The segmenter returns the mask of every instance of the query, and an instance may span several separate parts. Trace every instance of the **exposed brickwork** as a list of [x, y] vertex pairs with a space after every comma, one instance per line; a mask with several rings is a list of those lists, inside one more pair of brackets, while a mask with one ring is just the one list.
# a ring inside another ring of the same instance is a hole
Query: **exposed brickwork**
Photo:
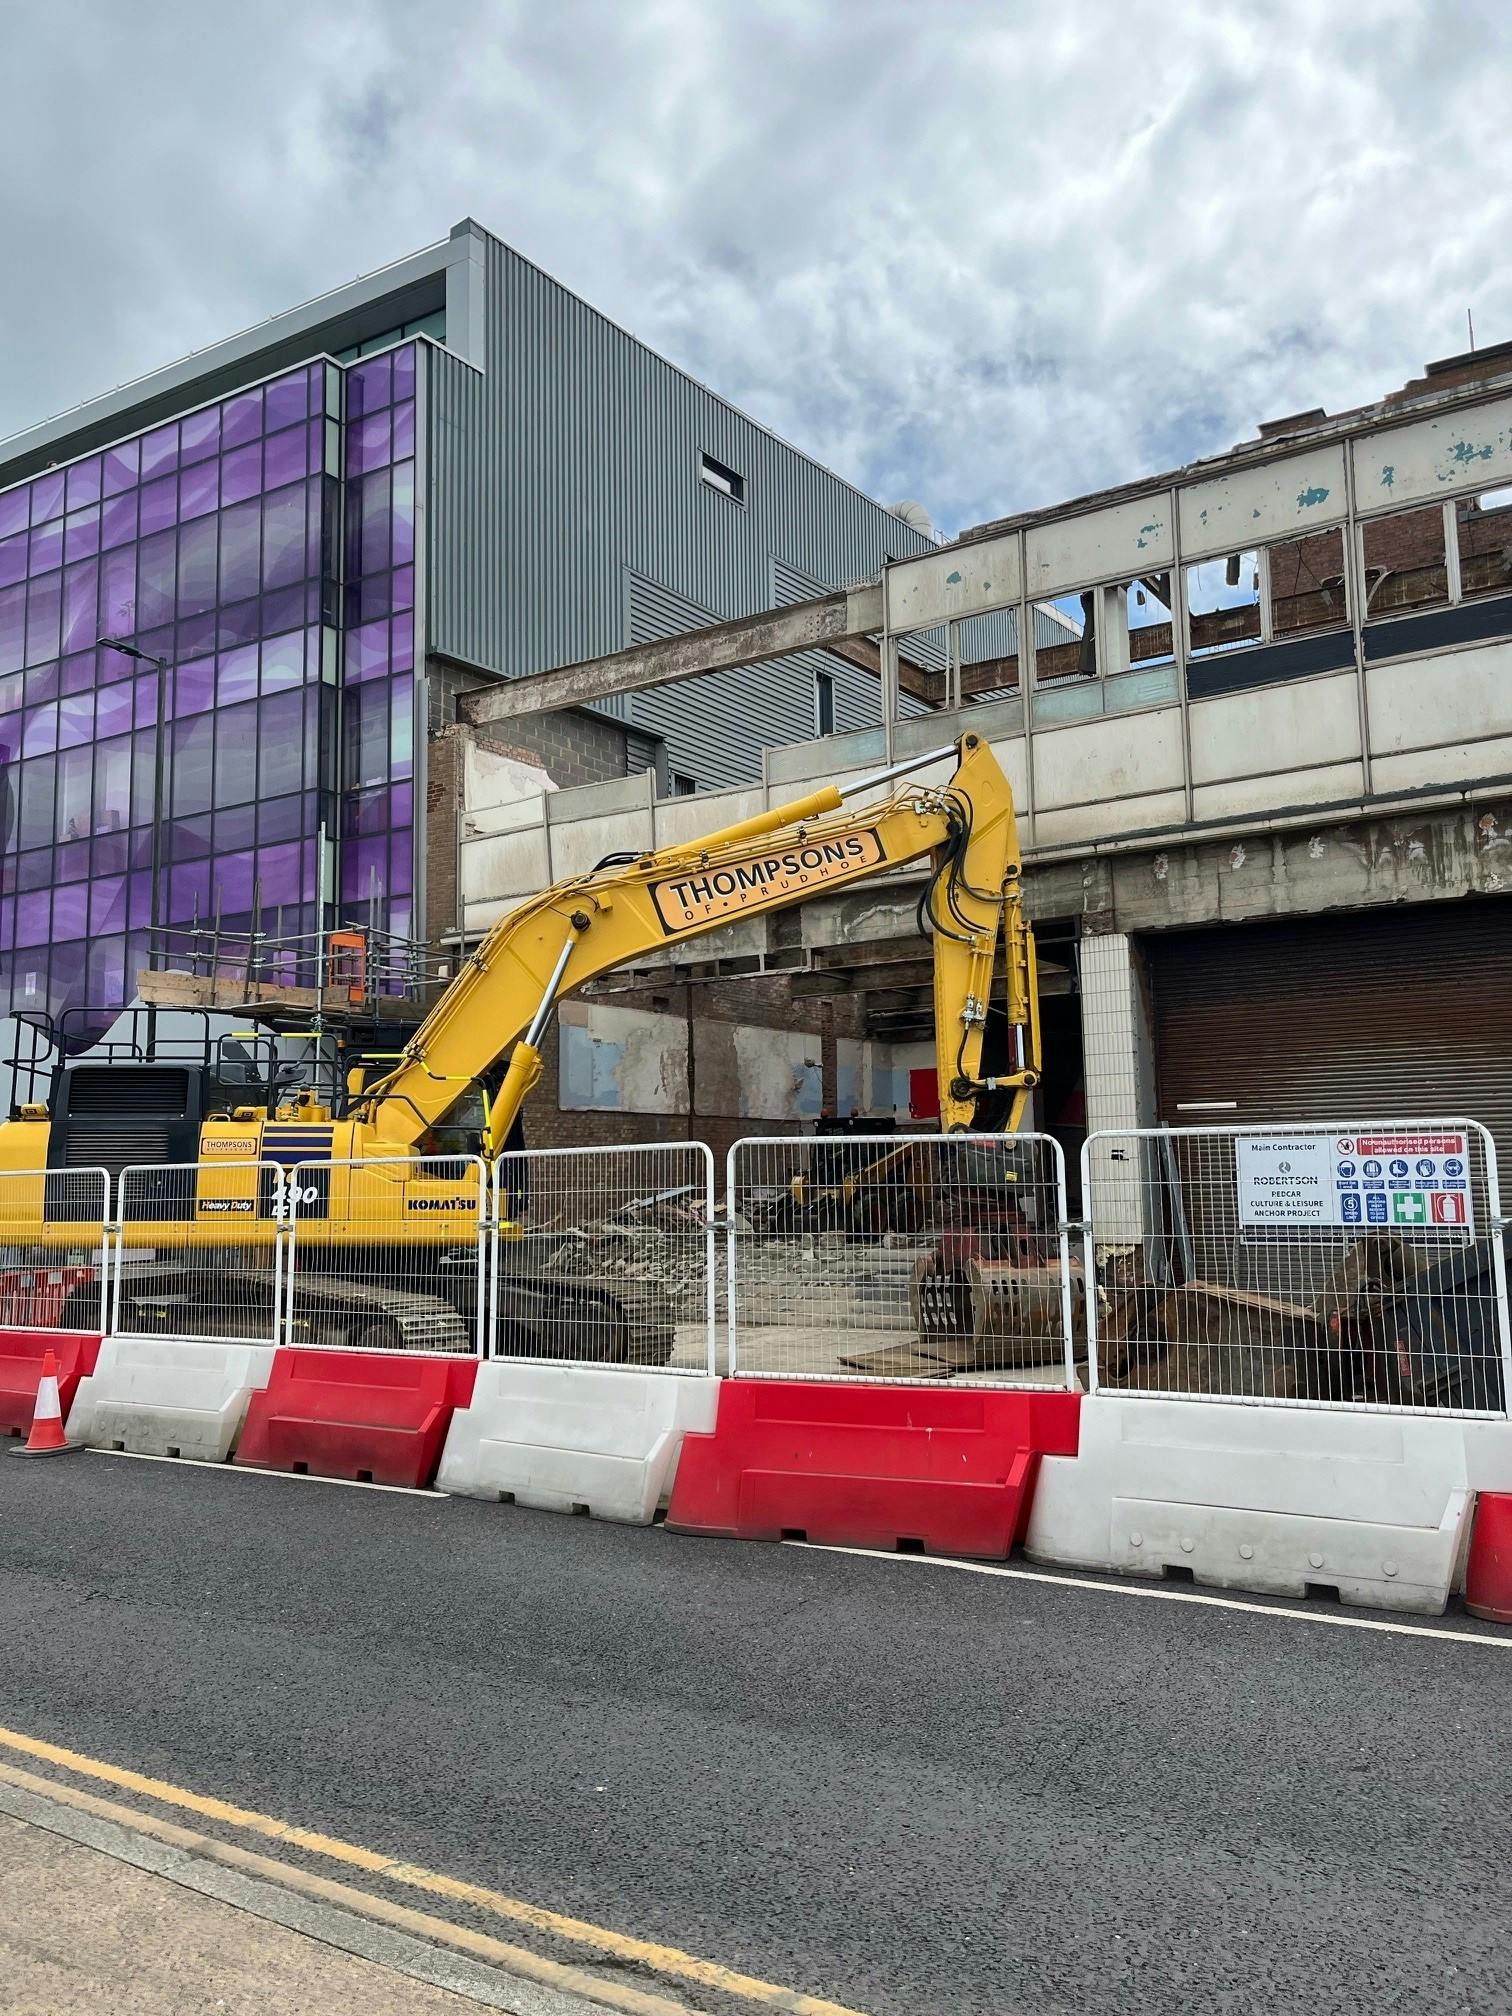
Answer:
[[[799, 1133], [798, 1121], [776, 1121], [707, 1108], [723, 1104], [714, 1088], [694, 1082], [694, 1115], [687, 1116], [594, 1110], [563, 1110], [559, 1105], [558, 1025], [554, 1021], [543, 1047], [543, 1077], [531, 1100], [526, 1122], [529, 1140], [536, 1146], [625, 1145], [637, 1142], [703, 1139], [721, 1159], [733, 1141], [746, 1133]], [[820, 1036], [823, 1054], [823, 1101], [833, 1109], [836, 1089], [836, 1037], [863, 1033], [863, 1004], [858, 996], [838, 996], [833, 1000], [792, 997], [788, 975], [747, 976], [708, 982], [691, 988], [694, 1019], [706, 1022], [739, 1023], [785, 1031], [800, 1030]], [[615, 1004], [663, 1013], [687, 1022], [689, 989], [681, 985], [613, 993]]]
[[526, 759], [542, 764], [559, 788], [596, 783], [627, 775], [625, 728], [610, 720], [575, 710], [516, 719], [497, 732], [501, 739], [494, 745], [525, 752]]
[[447, 932], [454, 928], [459, 913], [458, 882], [459, 817], [462, 797], [463, 740], [454, 729], [430, 737], [427, 749], [426, 790], [426, 917], [430, 949], [435, 950]]
[[472, 671], [434, 658], [428, 664], [429, 722], [426, 807], [427, 865], [426, 912], [429, 943], [434, 950], [459, 922], [458, 859], [460, 817], [463, 806], [465, 750], [469, 744], [543, 768], [559, 788], [596, 783], [627, 775], [627, 733], [619, 723], [576, 710], [523, 718], [494, 733], [480, 733], [457, 724], [456, 696], [490, 682]]
[[[627, 731], [622, 723], [577, 709], [520, 718], [478, 740], [488, 746], [543, 764], [558, 788], [595, 783], [627, 774]], [[456, 725], [458, 696], [496, 682], [481, 673], [435, 657], [428, 662], [429, 726], [432, 737]]]

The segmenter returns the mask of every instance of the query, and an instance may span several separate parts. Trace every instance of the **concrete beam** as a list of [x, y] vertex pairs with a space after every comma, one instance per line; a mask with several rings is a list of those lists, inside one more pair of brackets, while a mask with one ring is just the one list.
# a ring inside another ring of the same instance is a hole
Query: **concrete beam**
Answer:
[[[832, 651], [876, 675], [880, 673], [880, 654], [869, 639], [883, 625], [881, 586], [871, 584], [837, 591], [812, 600], [681, 633], [594, 659], [495, 684], [459, 698], [459, 717], [478, 729], [533, 713], [569, 707], [819, 648]], [[939, 677], [911, 663], [900, 671], [900, 684], [919, 698], [941, 698]]]
[[[915, 938], [911, 948], [901, 945], [895, 948], [899, 956], [892, 962], [866, 962], [850, 968], [828, 967], [795, 973], [791, 982], [794, 998], [829, 998], [862, 989], [868, 991], [932, 986], [933, 968], [928, 956], [919, 956], [919, 941]], [[911, 949], [913, 957], [902, 956]]]

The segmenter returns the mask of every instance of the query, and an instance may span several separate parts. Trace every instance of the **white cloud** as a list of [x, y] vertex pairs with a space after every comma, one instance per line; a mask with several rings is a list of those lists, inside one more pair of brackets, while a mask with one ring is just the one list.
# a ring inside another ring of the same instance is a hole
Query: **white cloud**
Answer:
[[1512, 15], [1468, 0], [1375, 0], [1362, 4], [952, 0], [534, 5], [515, 0], [372, 0], [368, 6], [58, 3], [8, 22], [6, 308], [0, 330], [0, 430], [10, 431], [430, 240], [470, 213], [713, 386], [879, 496], [919, 496], [947, 528], [1058, 499], [1231, 445], [1264, 418], [1318, 403], [1334, 408], [1377, 395], [1463, 342], [1467, 306], [1483, 343], [1512, 334], [1512, 283], [1503, 254], [1512, 204], [1512, 145], [1503, 103]]

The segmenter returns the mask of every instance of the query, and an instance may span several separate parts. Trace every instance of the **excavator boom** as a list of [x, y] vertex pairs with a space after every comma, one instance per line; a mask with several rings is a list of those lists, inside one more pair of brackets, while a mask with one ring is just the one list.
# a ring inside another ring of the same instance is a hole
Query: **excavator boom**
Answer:
[[[489, 1110], [483, 1148], [495, 1158], [541, 1072], [540, 1042], [555, 1001], [596, 977], [658, 950], [695, 939], [734, 920], [790, 907], [928, 857], [931, 867], [919, 919], [933, 937], [935, 1023], [942, 1127], [970, 1127], [985, 1090], [1014, 1090], [1013, 1127], [1039, 1071], [1032, 937], [1021, 910], [1019, 849], [1011, 788], [985, 740], [968, 734], [955, 745], [842, 789], [832, 786], [685, 845], [610, 860], [527, 901], [495, 924], [411, 1042], [393, 1073], [363, 1091], [358, 1115], [374, 1139], [373, 1153], [408, 1153], [512, 1047], [509, 1068]], [[1005, 947], [1007, 1017], [1021, 1034], [1013, 1071], [990, 1082], [980, 1077], [983, 1040], [1000, 939]], [[957, 768], [945, 786], [910, 783], [877, 802], [846, 804], [954, 754]]]

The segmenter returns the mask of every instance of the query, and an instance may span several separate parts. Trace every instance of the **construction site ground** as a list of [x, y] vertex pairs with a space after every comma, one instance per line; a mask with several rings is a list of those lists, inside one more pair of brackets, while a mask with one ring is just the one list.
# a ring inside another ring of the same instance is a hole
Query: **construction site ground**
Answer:
[[[962, 1351], [956, 1373], [941, 1357], [930, 1357], [910, 1299], [915, 1273], [932, 1251], [930, 1244], [899, 1239], [857, 1240], [831, 1234], [770, 1238], [742, 1234], [738, 1262], [737, 1349], [743, 1371], [773, 1376], [969, 1377], [995, 1383], [1026, 1386], [1064, 1386], [1066, 1370], [1059, 1342], [1051, 1339], [1043, 1352], [1032, 1351], [1027, 1340], [1011, 1350]], [[573, 1264], [594, 1275], [620, 1273], [630, 1280], [653, 1283], [669, 1294], [677, 1318], [672, 1366], [691, 1370], [706, 1365], [706, 1250], [701, 1239], [640, 1227], [616, 1239], [613, 1227], [589, 1227]], [[716, 1246], [714, 1277], [716, 1370], [729, 1370], [728, 1256], [722, 1239]]]
[[[890, 1354], [910, 1345], [913, 1333], [907, 1326], [846, 1328], [843, 1332], [808, 1322], [758, 1324], [743, 1329], [737, 1342], [742, 1372], [772, 1376], [888, 1376], [887, 1362], [878, 1362], [877, 1354]], [[909, 1352], [909, 1377], [968, 1377], [972, 1382], [1024, 1387], [1064, 1387], [1065, 1381], [1063, 1359], [1016, 1367], [975, 1366], [968, 1373], [953, 1375], [943, 1363], [933, 1367], [917, 1353]], [[706, 1331], [701, 1324], [679, 1324], [672, 1367], [702, 1370], [706, 1362]], [[727, 1322], [716, 1322], [716, 1369], [723, 1375], [729, 1368], [729, 1335]], [[1085, 1360], [1077, 1366], [1078, 1385], [1085, 1386]]]

